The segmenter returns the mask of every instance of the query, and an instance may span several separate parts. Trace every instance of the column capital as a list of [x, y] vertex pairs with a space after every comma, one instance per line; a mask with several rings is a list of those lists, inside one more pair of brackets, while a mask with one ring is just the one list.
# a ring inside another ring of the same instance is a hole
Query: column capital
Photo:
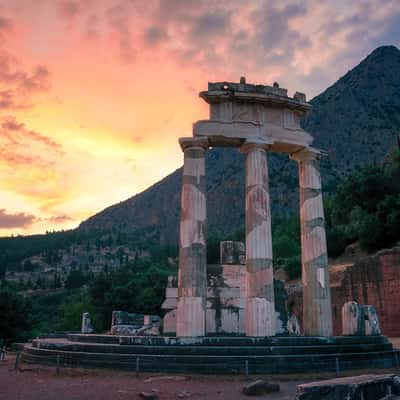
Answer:
[[244, 142], [239, 149], [241, 153], [245, 154], [255, 149], [261, 149], [267, 151], [273, 143], [273, 141], [267, 138], [265, 139], [248, 139], [244, 141]]
[[310, 147], [306, 147], [289, 155], [290, 159], [294, 160], [298, 162], [307, 161], [317, 160], [321, 159], [324, 155], [326, 155], [324, 151], [314, 148]]
[[189, 148], [201, 148], [204, 150], [208, 150], [209, 146], [208, 138], [204, 137], [181, 137], [183, 138], [179, 138], [179, 143], [181, 147], [182, 151], [184, 151]]

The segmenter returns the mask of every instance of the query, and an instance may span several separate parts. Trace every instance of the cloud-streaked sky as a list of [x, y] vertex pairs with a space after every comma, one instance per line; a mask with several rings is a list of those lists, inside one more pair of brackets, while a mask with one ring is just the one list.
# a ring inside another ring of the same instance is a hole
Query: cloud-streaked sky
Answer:
[[207, 117], [207, 107], [198, 97], [198, 92], [205, 89], [208, 81], [228, 80], [237, 81], [244, 75], [249, 82], [271, 84], [276, 80], [292, 94], [298, 90], [312, 97], [333, 83], [379, 45], [400, 45], [400, 2], [396, 0], [330, 0], [324, 1], [218, 0], [0, 0], [0, 236], [75, 227], [82, 220], [106, 207], [138, 193], [180, 166], [183, 158], [176, 138], [191, 135], [191, 125], [195, 120]]

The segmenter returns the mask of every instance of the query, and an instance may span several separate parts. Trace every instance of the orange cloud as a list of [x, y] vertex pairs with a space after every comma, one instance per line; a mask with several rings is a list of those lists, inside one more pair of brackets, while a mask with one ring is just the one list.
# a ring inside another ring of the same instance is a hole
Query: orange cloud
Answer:
[[[49, 225], [71, 227], [103, 208], [139, 192], [180, 166], [183, 157], [176, 138], [191, 134], [192, 123], [207, 116], [207, 107], [196, 94], [205, 88], [208, 80], [237, 80], [244, 75], [251, 81], [270, 84], [276, 80], [292, 93], [297, 90], [306, 92], [309, 98], [328, 86], [376, 46], [390, 42], [399, 46], [399, 28], [400, 8], [394, 0], [375, 0], [347, 4], [314, 0], [273, 2], [264, 0], [245, 1], [173, 0], [122, 1], [118, 0], [57, 0], [36, 2], [16, 1], [3, 2], [0, 11], [0, 191], [4, 209], [35, 215], [36, 221], [17, 232], [45, 231]], [[13, 233], [12, 228], [1, 232]]]

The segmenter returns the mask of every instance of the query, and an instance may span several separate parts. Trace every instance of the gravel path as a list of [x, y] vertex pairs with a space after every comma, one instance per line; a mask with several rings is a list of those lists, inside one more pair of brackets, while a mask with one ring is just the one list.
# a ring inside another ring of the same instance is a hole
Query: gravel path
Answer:
[[[148, 392], [155, 391], [158, 395], [160, 400], [183, 399], [190, 400], [236, 400], [253, 398], [242, 395], [242, 387], [258, 377], [247, 378], [243, 376], [184, 375], [172, 375], [143, 373], [138, 376], [133, 372], [125, 372], [102, 369], [61, 369], [60, 374], [56, 375], [55, 367], [46, 367], [27, 364], [22, 364], [20, 371], [14, 369], [15, 358], [13, 354], [7, 354], [6, 361], [0, 361], [0, 400], [118, 400], [139, 399], [139, 393], [143, 391]], [[334, 374], [318, 374], [267, 376], [259, 377], [271, 382], [279, 383], [281, 387], [280, 393], [272, 393], [258, 398], [273, 400], [294, 400], [297, 384], [323, 379], [335, 378]], [[348, 371], [346, 375], [359, 375], [371, 372], [367, 370], [360, 371]], [[382, 373], [395, 372], [381, 370], [374, 373]]]
[[[181, 399], [195, 400], [200, 399], [208, 400], [215, 399], [233, 400], [250, 398], [241, 393], [242, 388], [249, 380], [244, 377], [188, 375], [170, 375], [142, 374], [137, 378], [135, 373], [104, 370], [62, 369], [59, 376], [55, 375], [55, 368], [21, 364], [22, 371], [14, 371], [14, 359], [13, 355], [8, 355], [5, 362], [0, 362], [0, 400], [11, 400], [114, 400], [139, 399], [139, 393], [143, 391], [149, 392], [153, 390], [159, 395], [160, 400]], [[298, 381], [281, 382], [281, 392], [268, 395], [268, 399], [293, 400]]]

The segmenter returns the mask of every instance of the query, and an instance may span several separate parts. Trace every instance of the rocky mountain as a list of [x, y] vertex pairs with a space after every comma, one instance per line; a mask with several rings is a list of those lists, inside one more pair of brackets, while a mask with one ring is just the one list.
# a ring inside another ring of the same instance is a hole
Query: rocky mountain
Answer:
[[[313, 109], [303, 121], [303, 127], [315, 137], [314, 146], [327, 150], [329, 155], [322, 163], [323, 180], [325, 191], [329, 191], [335, 183], [339, 175], [344, 174], [362, 165], [381, 161], [395, 143], [400, 132], [400, 50], [393, 46], [384, 46], [376, 49], [356, 67], [347, 73], [334, 84], [312, 100]], [[180, 168], [145, 191], [113, 206], [107, 208], [82, 223], [79, 228], [83, 230], [119, 228], [126, 231], [151, 230], [157, 234], [162, 245], [177, 243], [180, 207], [181, 169]], [[225, 236], [228, 240], [230, 234], [244, 225], [244, 157], [235, 149], [213, 149], [207, 153], [208, 217], [208, 226], [209, 232]], [[269, 158], [269, 168], [272, 210], [274, 218], [292, 213], [298, 207], [297, 180], [297, 169], [294, 162], [281, 155], [271, 154]]]

